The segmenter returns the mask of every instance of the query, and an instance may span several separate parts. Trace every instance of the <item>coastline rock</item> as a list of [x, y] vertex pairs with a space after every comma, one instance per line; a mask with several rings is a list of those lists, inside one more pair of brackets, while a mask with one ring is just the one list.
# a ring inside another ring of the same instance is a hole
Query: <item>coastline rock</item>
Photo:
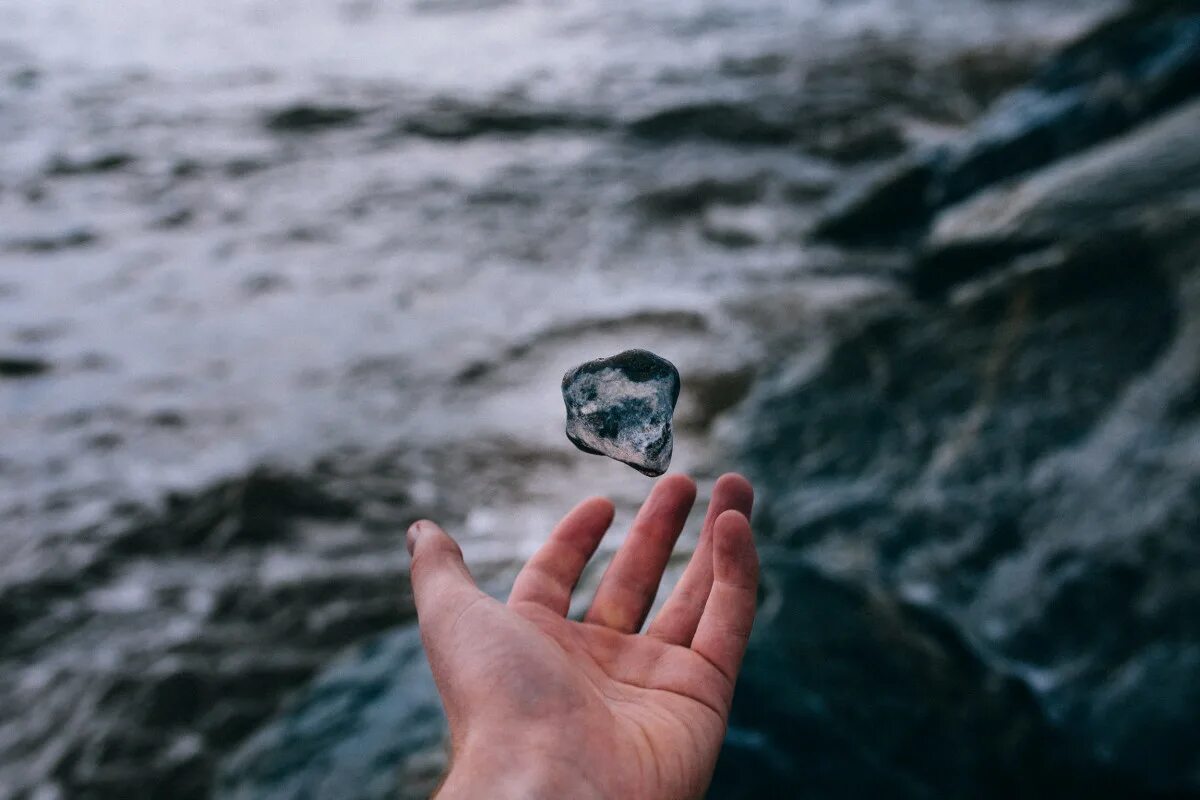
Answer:
[[34, 377], [44, 374], [52, 369], [52, 364], [46, 360], [33, 356], [18, 354], [10, 354], [0, 353], [0, 379], [17, 379]]
[[271, 112], [265, 116], [264, 125], [268, 130], [278, 133], [309, 133], [331, 128], [348, 126], [357, 123], [364, 115], [360, 109], [346, 106], [299, 103]]
[[1150, 0], [1132, 5], [1050, 59], [1030, 83], [999, 99], [965, 136], [947, 145], [931, 148], [883, 169], [877, 177], [846, 191], [814, 228], [815, 237], [843, 242], [871, 244], [909, 239], [939, 210], [1000, 181], [1029, 172], [1115, 137], [1200, 93], [1200, 8], [1186, 0]]
[[[913, 274], [917, 289], [924, 296], [936, 295], [958, 283], [1001, 265], [1015, 256], [1050, 247], [1063, 248], [1070, 241], [1114, 239], [1106, 233], [1116, 228], [1129, 228], [1158, 208], [1191, 204], [1200, 207], [1200, 106], [1197, 100], [1110, 143], [1064, 161], [1020, 181], [1005, 184], [944, 211], [937, 219]], [[1113, 241], [1122, 250], [1129, 250], [1129, 244]]]
[[1088, 797], [1116, 798], [1127, 787], [1118, 778], [1086, 761], [1055, 733], [1026, 686], [981, 662], [955, 629], [936, 616], [875, 587], [829, 577], [783, 552], [763, 552], [763, 602], [738, 686], [728, 735], [708, 796], [725, 800], [795, 797], [916, 800], [935, 797], [1004, 800], [1011, 798]]
[[[58, 557], [33, 560], [30, 547], [0, 570], [0, 707], [25, 710], [0, 722], [0, 786], [17, 796], [210, 798], [219, 760], [274, 715], [288, 694], [302, 687], [344, 648], [410, 619], [406, 558], [395, 521], [413, 512], [396, 485], [404, 479], [385, 463], [357, 464], [348, 457], [333, 459], [303, 475], [264, 467], [163, 497], [153, 508], [131, 500], [116, 506], [68, 548], [60, 538], [42, 544]], [[364, 524], [370, 503], [391, 523], [385, 536]], [[66, 495], [57, 502], [67, 505], [80, 500]]]
[[[1029, 179], [1043, 184], [1018, 227], [1045, 236], [1046, 248], [1014, 257], [997, 253], [985, 275], [957, 275], [943, 303], [901, 298], [832, 334], [823, 351], [798, 341], [793, 358], [804, 370], [784, 364], [748, 405], [745, 462], [764, 502], [755, 524], [794, 560], [799, 576], [807, 569], [882, 597], [886, 606], [906, 601], [961, 632], [962, 643], [988, 672], [1025, 684], [1033, 703], [1012, 705], [1038, 722], [1015, 739], [985, 736], [966, 748], [987, 765], [1005, 740], [1021, 751], [1044, 732], [1073, 756], [1027, 778], [1034, 783], [1002, 796], [1135, 798], [1200, 796], [1200, 718], [1191, 713], [1200, 681], [1200, 548], [1194, 535], [1200, 516], [1200, 211], [1185, 193], [1166, 194], [1158, 206], [1138, 204], [1141, 190], [1113, 194], [1109, 181], [1155, 187], [1155, 180], [1121, 174], [1117, 160], [1100, 153], [1076, 165]], [[774, 709], [753, 717], [755, 702], [740, 692], [741, 741], [752, 743], [741, 771], [776, 768], [779, 797], [846, 774], [845, 768], [821, 772], [830, 759], [787, 761], [817, 744], [830, 747], [823, 727], [808, 722], [817, 709], [842, 726], [854, 710], [806, 687], [816, 659], [775, 654], [803, 635], [811, 600], [784, 595], [764, 600], [767, 623], [746, 663], [751, 696]], [[922, 759], [886, 741], [873, 747], [873, 732], [850, 729], [835, 757], [861, 757], [896, 786], [914, 786], [912, 796], [975, 796], [991, 783], [932, 783]], [[899, 697], [887, 669], [858, 675], [853, 662], [840, 674], [858, 698]], [[947, 762], [960, 756], [965, 738], [938, 744], [923, 730], [918, 739]], [[1120, 225], [1103, 225], [1108, 201], [1138, 212]], [[821, 796], [843, 798], [879, 796], [868, 786], [830, 790]], [[921, 698], [951, 691], [957, 672], [943, 671], [936, 690], [917, 691]], [[922, 636], [923, 622], [899, 618], [900, 639]], [[1094, 774], [1113, 777], [1085, 790], [1073, 784]], [[952, 729], [931, 710], [930, 731]], [[907, 701], [892, 708], [904, 730]], [[791, 683], [799, 675], [794, 699], [784, 700]], [[873, 664], [893, 654], [858, 656]], [[973, 704], [986, 695], [967, 689]]]
[[214, 796], [218, 800], [415, 800], [431, 796], [446, 765], [445, 725], [440, 702], [421, 645], [419, 632], [413, 625], [364, 643], [325, 671], [287, 705], [282, 714], [247, 741], [224, 765]]

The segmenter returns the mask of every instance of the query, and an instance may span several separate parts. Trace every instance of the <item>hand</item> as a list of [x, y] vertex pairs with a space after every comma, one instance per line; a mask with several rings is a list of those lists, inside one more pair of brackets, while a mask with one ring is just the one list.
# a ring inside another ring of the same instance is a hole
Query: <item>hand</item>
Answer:
[[568, 513], [517, 576], [507, 605], [476, 588], [456, 543], [431, 521], [415, 522], [408, 534], [413, 588], [423, 641], [449, 721], [452, 750], [451, 769], [438, 795], [441, 800], [467, 798], [672, 800], [703, 797], [725, 732], [735, 682], [755, 614], [758, 564], [748, 519], [754, 494], [746, 479], [730, 473], [717, 480], [696, 551], [672, 594], [645, 634], [639, 634], [674, 546], [696, 496], [692, 480], [675, 474], [659, 480], [637, 515], [627, 539], [613, 559], [582, 622], [566, 619], [572, 590], [613, 518], [613, 504], [602, 497], [585, 500]]

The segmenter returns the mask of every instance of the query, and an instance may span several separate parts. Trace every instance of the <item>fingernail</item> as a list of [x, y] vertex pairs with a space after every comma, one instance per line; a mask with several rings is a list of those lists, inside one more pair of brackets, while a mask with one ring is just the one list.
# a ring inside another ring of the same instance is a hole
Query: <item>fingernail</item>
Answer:
[[421, 534], [422, 522], [418, 521], [412, 524], [408, 529], [406, 533], [406, 545], [410, 556], [413, 554], [417, 538]]

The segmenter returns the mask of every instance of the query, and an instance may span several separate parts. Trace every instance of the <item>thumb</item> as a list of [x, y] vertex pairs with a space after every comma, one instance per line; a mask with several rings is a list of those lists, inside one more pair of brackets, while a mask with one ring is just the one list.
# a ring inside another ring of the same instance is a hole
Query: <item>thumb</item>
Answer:
[[428, 650], [436, 650], [438, 644], [449, 632], [468, 605], [486, 595], [477, 587], [464, 562], [462, 552], [458, 544], [436, 524], [427, 520], [420, 520], [408, 528], [406, 539], [407, 547], [412, 558], [410, 572], [413, 595], [421, 631]]

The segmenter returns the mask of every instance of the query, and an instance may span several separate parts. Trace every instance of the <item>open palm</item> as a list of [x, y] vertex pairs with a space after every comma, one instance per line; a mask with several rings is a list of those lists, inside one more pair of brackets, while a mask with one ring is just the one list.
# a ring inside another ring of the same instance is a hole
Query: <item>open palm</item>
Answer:
[[742, 477], [730, 474], [717, 481], [695, 553], [674, 591], [644, 635], [640, 633], [672, 550], [695, 499], [695, 484], [684, 476], [669, 476], [658, 481], [599, 585], [591, 607], [581, 623], [567, 618], [571, 592], [613, 518], [613, 504], [602, 498], [587, 499], [568, 514], [518, 576], [506, 605], [477, 589], [453, 540], [432, 522], [419, 522], [409, 531], [413, 586], [424, 643], [450, 724], [454, 756], [451, 771], [439, 797], [591, 797], [657, 800], [701, 797], [710, 778], [724, 732], [735, 680], [754, 615], [758, 565], [748, 523], [753, 491]]

